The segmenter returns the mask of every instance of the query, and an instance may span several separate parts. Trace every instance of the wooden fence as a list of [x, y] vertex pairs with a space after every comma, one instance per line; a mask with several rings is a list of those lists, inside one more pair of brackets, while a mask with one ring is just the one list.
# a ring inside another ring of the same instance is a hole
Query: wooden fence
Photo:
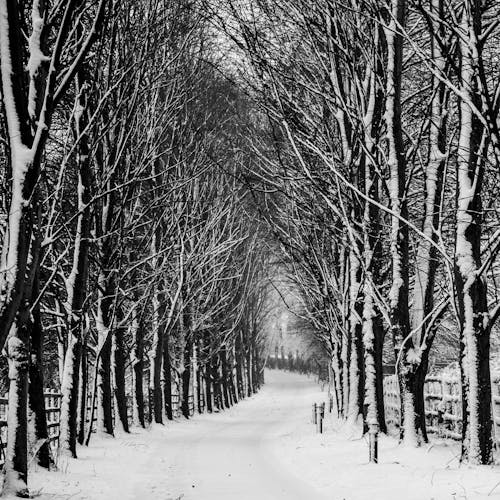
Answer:
[[[461, 386], [459, 377], [441, 376], [427, 376], [424, 388], [425, 411], [427, 431], [440, 437], [460, 440], [462, 433], [462, 417]], [[396, 431], [399, 427], [401, 419], [400, 414], [400, 398], [398, 381], [395, 375], [384, 377], [384, 401], [386, 422], [389, 430]], [[500, 446], [500, 378], [493, 378], [492, 387], [492, 414], [494, 434], [496, 443]]]
[[[172, 404], [172, 413], [174, 417], [180, 417], [181, 413], [180, 398], [178, 394], [172, 394], [171, 398]], [[188, 398], [188, 402], [189, 412], [190, 416], [194, 415], [195, 409], [194, 396], [190, 394]], [[204, 401], [201, 401], [201, 407], [203, 412], [204, 406]]]
[[[57, 449], [59, 445], [59, 427], [62, 395], [56, 390], [48, 389], [44, 390], [48, 434], [51, 447], [54, 453], [57, 453]], [[8, 403], [8, 396], [0, 397], [0, 469], [5, 460], [5, 450], [7, 443], [7, 425]], [[172, 394], [172, 408], [174, 417], [181, 417], [180, 399], [178, 394]], [[194, 396], [190, 395], [188, 401], [190, 416], [194, 415], [195, 409]], [[130, 425], [132, 422], [132, 415], [131, 398], [127, 398], [127, 410]], [[91, 409], [91, 398], [89, 395], [87, 406], [87, 423], [90, 419]], [[97, 420], [96, 412], [94, 412], [94, 422]]]

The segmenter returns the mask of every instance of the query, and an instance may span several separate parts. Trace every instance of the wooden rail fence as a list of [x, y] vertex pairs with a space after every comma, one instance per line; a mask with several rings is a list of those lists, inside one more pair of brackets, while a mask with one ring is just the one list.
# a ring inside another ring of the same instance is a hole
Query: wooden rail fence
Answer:
[[[462, 417], [461, 386], [459, 377], [441, 376], [428, 376], [425, 382], [424, 389], [425, 411], [427, 431], [440, 437], [460, 440], [462, 433]], [[401, 420], [400, 411], [400, 400], [399, 387], [396, 375], [384, 377], [384, 401], [386, 422], [389, 430], [395, 431], [399, 428]], [[492, 415], [495, 440], [500, 447], [500, 377], [494, 377], [492, 383]]]
[[[57, 449], [59, 445], [59, 427], [62, 395], [56, 390], [50, 389], [44, 390], [48, 434], [51, 447], [54, 453], [57, 453]], [[0, 468], [4, 464], [5, 458], [5, 450], [7, 443], [7, 426], [8, 404], [8, 395], [0, 397]], [[173, 416], [177, 418], [181, 416], [180, 399], [178, 394], [172, 394], [172, 404]], [[194, 415], [195, 409], [194, 396], [190, 395], [188, 401], [190, 416]], [[127, 410], [130, 425], [132, 422], [132, 413], [131, 398], [127, 398]], [[89, 395], [87, 401], [87, 423], [89, 422], [91, 411], [91, 396]], [[93, 422], [97, 420], [96, 412], [95, 410]]]

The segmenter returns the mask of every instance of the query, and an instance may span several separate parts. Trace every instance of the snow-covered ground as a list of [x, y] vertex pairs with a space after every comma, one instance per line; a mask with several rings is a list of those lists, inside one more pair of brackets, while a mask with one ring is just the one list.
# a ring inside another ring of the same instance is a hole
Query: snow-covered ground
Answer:
[[458, 446], [445, 444], [416, 450], [405, 449], [390, 438], [381, 439], [380, 463], [376, 465], [367, 464], [367, 446], [365, 441], [356, 437], [357, 431], [345, 429], [332, 419], [327, 419], [324, 434], [318, 435], [310, 422], [312, 402], [325, 400], [325, 395], [311, 379], [294, 374], [270, 371], [266, 375], [266, 386], [259, 394], [228, 411], [218, 414], [198, 416], [189, 421], [176, 422], [112, 439], [95, 439], [89, 448], [80, 448], [78, 460], [61, 460], [59, 472], [46, 473], [38, 470], [31, 475], [30, 486], [33, 492], [39, 492], [41, 499], [62, 500], [186, 500], [190, 499], [207, 500], [311, 500], [404, 499], [427, 500], [500, 498], [500, 468], [460, 466], [457, 460]]

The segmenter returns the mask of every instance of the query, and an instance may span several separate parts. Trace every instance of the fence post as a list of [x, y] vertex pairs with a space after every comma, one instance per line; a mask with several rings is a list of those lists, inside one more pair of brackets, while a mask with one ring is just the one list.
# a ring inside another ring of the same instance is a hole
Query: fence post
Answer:
[[323, 421], [325, 409], [325, 404], [324, 402], [316, 406], [316, 410], [317, 418], [316, 417], [317, 433], [318, 433], [322, 434], [323, 430]]
[[369, 463], [378, 463], [378, 437], [379, 429], [377, 423], [370, 423], [368, 432], [369, 436]]
[[312, 408], [312, 422], [315, 426], [317, 423], [317, 407], [316, 403], [313, 403]]

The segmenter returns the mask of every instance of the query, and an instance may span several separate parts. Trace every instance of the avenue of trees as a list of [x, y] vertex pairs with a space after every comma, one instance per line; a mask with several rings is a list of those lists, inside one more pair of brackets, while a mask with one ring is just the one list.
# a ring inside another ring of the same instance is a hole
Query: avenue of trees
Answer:
[[59, 453], [77, 457], [77, 443], [88, 445], [93, 433], [129, 432], [129, 408], [133, 425], [160, 424], [173, 417], [173, 395], [178, 395], [182, 416], [189, 418], [191, 400], [196, 412], [221, 410], [256, 392], [262, 383], [265, 360], [270, 277], [285, 273], [292, 289], [298, 291], [297, 325], [329, 359], [339, 418], [362, 423], [365, 431], [386, 431], [383, 398], [383, 366], [392, 358], [401, 392], [401, 440], [414, 447], [427, 440], [423, 388], [432, 352], [446, 344], [461, 368], [463, 420], [462, 458], [477, 465], [493, 462], [490, 350], [500, 310], [498, 275], [500, 232], [497, 202], [500, 170], [500, 58], [500, 4], [495, 0], [257, 0], [0, 0], [0, 346], [5, 364], [0, 385], [9, 398], [4, 495], [28, 496], [28, 464], [34, 455], [41, 466], [51, 468], [54, 459], [49, 444], [43, 389], [48, 386], [61, 391]]
[[461, 0], [446, 2], [442, 0], [254, 0], [224, 0], [225, 13], [217, 21], [241, 59], [241, 80], [257, 102], [269, 135], [265, 141], [259, 133], [248, 140], [260, 161], [252, 173], [255, 190], [261, 192], [261, 215], [272, 231], [293, 284], [298, 289], [309, 324], [331, 357], [336, 399], [340, 416], [351, 422], [362, 420], [366, 431], [386, 430], [383, 401], [383, 365], [391, 349], [401, 391], [401, 440], [413, 446], [426, 441], [423, 386], [432, 349], [451, 333], [461, 376], [463, 416], [462, 458], [472, 463], [492, 463], [493, 457], [490, 356], [491, 339], [499, 313], [497, 259], [500, 246], [498, 219], [500, 68], [497, 49], [500, 36], [500, 5], [497, 1]]
[[117, 429], [128, 433], [130, 405], [134, 425], [160, 424], [173, 417], [173, 393], [179, 397], [181, 413], [188, 419], [193, 400], [195, 412], [222, 410], [256, 391], [262, 382], [267, 250], [262, 244], [262, 227], [254, 216], [254, 204], [245, 186], [239, 180], [241, 168], [253, 157], [238, 146], [239, 120], [245, 119], [246, 98], [218, 72], [213, 31], [195, 0], [138, 0], [122, 2], [114, 0], [0, 1], [0, 54], [1, 72], [0, 153], [1, 202], [0, 215], [0, 345], [8, 362], [2, 394], [8, 393], [8, 430], [3, 495], [28, 496], [28, 465], [34, 454], [40, 466], [52, 467], [43, 390], [50, 386], [62, 393], [60, 421], [59, 452], [76, 458], [78, 442], [88, 444], [93, 432], [113, 435]]

